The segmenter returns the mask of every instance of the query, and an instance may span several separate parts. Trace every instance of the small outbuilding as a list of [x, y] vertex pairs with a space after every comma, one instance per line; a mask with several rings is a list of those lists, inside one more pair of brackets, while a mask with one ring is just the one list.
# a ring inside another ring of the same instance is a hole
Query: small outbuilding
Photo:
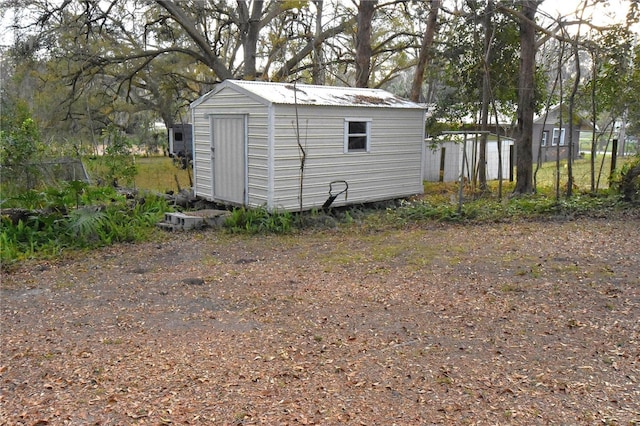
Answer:
[[183, 123], [179, 124], [175, 124], [168, 129], [168, 136], [169, 154], [171, 157], [186, 158], [192, 159], [192, 125], [187, 123]]
[[194, 155], [193, 170], [195, 195], [222, 204], [252, 207], [265, 207], [270, 211], [292, 211], [344, 205], [402, 198], [423, 192], [424, 130], [425, 110], [423, 106], [398, 97], [384, 90], [251, 81], [227, 80], [191, 104]]
[[[471, 181], [478, 178], [480, 164], [479, 160], [480, 146], [479, 135], [472, 130], [466, 135], [449, 136], [447, 140], [441, 141], [425, 140], [427, 147], [425, 151], [424, 174], [424, 180], [434, 182], [440, 181], [445, 182], [459, 181], [462, 176], [465, 180]], [[486, 180], [496, 180], [501, 177], [506, 180], [511, 178], [513, 167], [514, 140], [510, 138], [500, 137], [500, 152], [498, 148], [498, 141], [496, 135], [490, 134], [486, 146]], [[500, 175], [500, 164], [503, 169]]]

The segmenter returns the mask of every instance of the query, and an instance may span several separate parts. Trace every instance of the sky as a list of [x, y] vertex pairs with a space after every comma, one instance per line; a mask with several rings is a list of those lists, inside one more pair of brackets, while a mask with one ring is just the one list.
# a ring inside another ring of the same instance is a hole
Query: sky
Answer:
[[[599, 3], [595, 6], [588, 7], [585, 11], [585, 18], [588, 18], [595, 25], [601, 26], [624, 22], [629, 8], [629, 0], [610, 0], [605, 4]], [[539, 11], [548, 13], [551, 17], [565, 16], [569, 18], [576, 18], [581, 11], [583, 0], [545, 0], [539, 8]], [[595, 0], [590, 0], [589, 3], [593, 4]]]

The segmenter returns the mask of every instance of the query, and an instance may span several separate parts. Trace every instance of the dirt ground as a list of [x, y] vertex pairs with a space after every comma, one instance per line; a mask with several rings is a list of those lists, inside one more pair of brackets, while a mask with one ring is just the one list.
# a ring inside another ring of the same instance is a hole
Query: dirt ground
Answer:
[[3, 274], [1, 296], [0, 425], [237, 424], [293, 425], [570, 424], [640, 424], [640, 218], [629, 218], [463, 225], [429, 225], [404, 229], [312, 231], [290, 236], [231, 236], [215, 230], [169, 234], [157, 242], [113, 247], [54, 263], [40, 262]]

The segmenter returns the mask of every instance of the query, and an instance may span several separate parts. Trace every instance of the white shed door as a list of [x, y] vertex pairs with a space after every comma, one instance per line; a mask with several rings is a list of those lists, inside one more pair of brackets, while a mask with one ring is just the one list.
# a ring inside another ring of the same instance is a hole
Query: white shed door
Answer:
[[211, 146], [213, 174], [212, 172], [213, 182], [212, 186], [215, 199], [242, 205], [246, 205], [246, 178], [247, 174], [246, 167], [246, 115], [213, 115], [210, 122], [212, 139]]

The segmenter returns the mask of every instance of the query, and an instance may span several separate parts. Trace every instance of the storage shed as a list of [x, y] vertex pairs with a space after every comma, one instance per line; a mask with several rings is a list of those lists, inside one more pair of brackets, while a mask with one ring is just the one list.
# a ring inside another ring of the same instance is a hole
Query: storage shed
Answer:
[[192, 125], [183, 123], [181, 124], [175, 124], [168, 129], [169, 156], [183, 158], [181, 157], [192, 158]]
[[[464, 144], [464, 136], [460, 135], [453, 137], [449, 140], [436, 143], [426, 140], [424, 180], [434, 182], [440, 181], [447, 182], [458, 181], [461, 176], [470, 181], [478, 175], [480, 143], [475, 133], [470, 132]], [[489, 135], [486, 147], [486, 174], [487, 180], [497, 180], [499, 176], [499, 163], [498, 142], [495, 135]], [[513, 164], [512, 157], [514, 143], [513, 139], [501, 137], [502, 179], [510, 179]], [[464, 152], [466, 146], [466, 163]]]
[[423, 192], [424, 107], [396, 96], [383, 90], [250, 81], [226, 80], [191, 104], [193, 131], [194, 173], [194, 195], [223, 204], [253, 207], [265, 207], [270, 211], [291, 211], [321, 208], [331, 196], [349, 188], [331, 201], [333, 206], [377, 201], [405, 197]]

